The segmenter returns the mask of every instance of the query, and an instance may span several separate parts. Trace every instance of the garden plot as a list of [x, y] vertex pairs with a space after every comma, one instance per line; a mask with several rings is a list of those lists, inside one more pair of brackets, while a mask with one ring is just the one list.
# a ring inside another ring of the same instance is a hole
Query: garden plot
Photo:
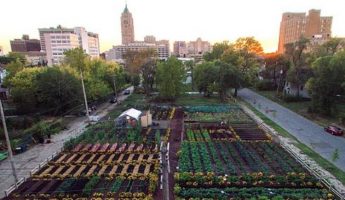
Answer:
[[139, 180], [131, 180], [119, 178], [111, 179], [106, 179], [98, 177], [92, 177], [88, 179], [75, 179], [73, 178], [61, 180], [28, 180], [12, 193], [10, 197], [4, 199], [18, 200], [27, 199], [73, 199], [84, 198], [88, 199], [92, 197], [94, 199], [96, 198], [112, 200], [122, 198], [135, 198], [139, 199], [150, 198], [150, 189], [152, 189], [152, 183], [149, 179]]
[[254, 123], [231, 123], [231, 130], [242, 140], [269, 140], [272, 138], [267, 134]]
[[219, 106], [213, 105], [215, 106], [203, 106], [187, 107], [186, 110], [188, 112], [185, 121], [190, 122], [213, 122], [218, 123], [216, 122], [237, 123], [241, 123], [252, 122], [252, 119], [242, 111], [239, 107], [233, 106]]
[[151, 108], [152, 115], [152, 119], [155, 120], [168, 120], [172, 119], [174, 115], [175, 109], [174, 107], [167, 107], [159, 106], [155, 106]]
[[[226, 113], [223, 108], [217, 107], [208, 114], [205, 107], [194, 110], [188, 114], [189, 119], [185, 133], [184, 140], [181, 144], [179, 155], [178, 171], [175, 175], [175, 185], [174, 190], [176, 197], [188, 199], [192, 198], [231, 199], [246, 199], [264, 197], [271, 199], [334, 199], [333, 194], [326, 190], [320, 180], [313, 176], [287, 152], [278, 144], [272, 141], [270, 137], [263, 131], [246, 115], [239, 109], [229, 109]], [[229, 122], [229, 126], [220, 124], [218, 120]]]

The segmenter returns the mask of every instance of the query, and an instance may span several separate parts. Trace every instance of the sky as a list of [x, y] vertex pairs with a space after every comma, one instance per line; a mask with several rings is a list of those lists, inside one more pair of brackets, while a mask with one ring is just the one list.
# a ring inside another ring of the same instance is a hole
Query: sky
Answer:
[[[332, 36], [345, 37], [345, 13], [343, 9], [343, 0], [127, 0], [128, 8], [134, 19], [135, 40], [143, 40], [145, 35], [153, 35], [158, 39], [169, 39], [171, 44], [177, 40], [192, 41], [199, 37], [212, 43], [219, 42], [226, 40], [233, 42], [239, 37], [253, 36], [260, 42], [266, 52], [276, 51], [278, 44], [279, 26], [283, 12], [306, 12], [311, 9], [321, 9], [321, 16], [333, 16]], [[78, 26], [85, 27], [87, 31], [99, 33], [101, 52], [108, 50], [113, 46], [121, 43], [121, 36], [120, 17], [126, 4], [126, 0], [1, 0], [0, 7], [1, 24], [0, 29], [0, 44], [6, 52], [10, 51], [10, 39], [19, 38], [24, 34], [29, 34], [30, 38], [39, 39], [38, 28], [55, 27], [59, 25], [70, 28]]]

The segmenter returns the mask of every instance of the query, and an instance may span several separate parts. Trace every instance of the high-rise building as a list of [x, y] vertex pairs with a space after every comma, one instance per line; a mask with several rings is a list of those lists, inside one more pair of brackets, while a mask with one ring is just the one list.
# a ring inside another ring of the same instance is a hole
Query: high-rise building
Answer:
[[121, 26], [122, 40], [122, 44], [127, 44], [132, 43], [135, 41], [134, 38], [134, 26], [132, 14], [129, 11], [126, 3], [126, 6], [121, 16]]
[[187, 49], [187, 45], [185, 41], [176, 41], [174, 42], [173, 51], [175, 56], [180, 57], [186, 57], [188, 53]]
[[30, 39], [28, 35], [23, 35], [21, 39], [15, 39], [10, 41], [11, 49], [12, 52], [30, 52], [34, 51], [39, 52], [41, 49], [40, 44], [40, 40], [34, 39]]
[[197, 54], [202, 55], [207, 52], [211, 51], [211, 46], [209, 42], [207, 41], [202, 41], [202, 39], [198, 37], [196, 41], [190, 41], [187, 46], [188, 54], [195, 55]]
[[87, 32], [84, 27], [66, 28], [59, 26], [56, 28], [40, 28], [39, 31], [41, 40], [41, 44], [42, 50], [46, 52], [47, 56], [48, 65], [59, 64], [63, 60], [64, 56], [64, 52], [71, 49], [80, 47], [89, 55], [93, 58], [98, 58], [100, 53], [99, 43], [99, 39], [98, 34]]
[[156, 39], [153, 35], [149, 35], [144, 37], [144, 42], [147, 43], [156, 43]]
[[169, 46], [170, 48], [169, 41], [167, 40], [163, 40], [159, 41], [154, 44], [153, 43], [139, 42], [139, 41], [125, 45], [121, 45], [113, 46], [113, 48], [105, 52], [106, 56], [106, 60], [114, 60], [112, 61], [120, 60], [124, 59], [123, 55], [128, 51], [142, 51], [151, 49], [155, 51], [157, 54], [157, 58], [161, 60], [165, 60], [169, 57], [170, 53]]
[[292, 12], [283, 13], [282, 18], [280, 25], [280, 29], [278, 49], [278, 53], [284, 53], [285, 49], [285, 45], [291, 43], [298, 41], [302, 36], [311, 39], [315, 37], [321, 37], [326, 40], [330, 38], [331, 36], [332, 17], [326, 16], [328, 17], [321, 16], [321, 11], [313, 9], [309, 11], [308, 15], [305, 13], [290, 13]]

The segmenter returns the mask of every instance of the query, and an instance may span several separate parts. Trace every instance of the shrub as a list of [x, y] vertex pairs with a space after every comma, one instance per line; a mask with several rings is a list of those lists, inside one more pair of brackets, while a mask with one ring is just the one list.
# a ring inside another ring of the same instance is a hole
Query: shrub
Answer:
[[268, 80], [261, 80], [257, 82], [256, 85], [255, 85], [258, 90], [264, 91], [268, 91], [275, 90], [275, 85], [272, 81]]

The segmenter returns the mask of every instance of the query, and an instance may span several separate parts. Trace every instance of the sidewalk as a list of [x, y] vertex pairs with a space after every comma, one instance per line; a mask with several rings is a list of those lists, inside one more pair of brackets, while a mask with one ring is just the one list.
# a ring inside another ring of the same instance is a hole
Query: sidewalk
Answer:
[[[69, 125], [70, 126], [68, 130], [63, 131], [58, 134], [53, 135], [51, 139], [52, 143], [48, 144], [41, 144], [37, 145], [25, 152], [14, 156], [15, 167], [16, 167], [18, 179], [29, 177], [30, 171], [44, 161], [50, 156], [56, 152], [59, 152], [63, 146], [64, 142], [69, 140], [71, 137], [75, 137], [79, 135], [83, 132], [83, 129], [87, 126], [86, 117], [81, 117], [73, 120]], [[4, 191], [14, 184], [14, 180], [10, 164], [9, 159], [0, 162], [0, 198], [4, 197]], [[110, 104], [109, 102], [105, 102], [99, 107], [94, 115], [97, 115], [101, 118], [107, 115], [117, 104]], [[121, 101], [125, 100], [128, 96], [121, 95], [117, 98]], [[128, 88], [132, 91], [133, 87]]]

